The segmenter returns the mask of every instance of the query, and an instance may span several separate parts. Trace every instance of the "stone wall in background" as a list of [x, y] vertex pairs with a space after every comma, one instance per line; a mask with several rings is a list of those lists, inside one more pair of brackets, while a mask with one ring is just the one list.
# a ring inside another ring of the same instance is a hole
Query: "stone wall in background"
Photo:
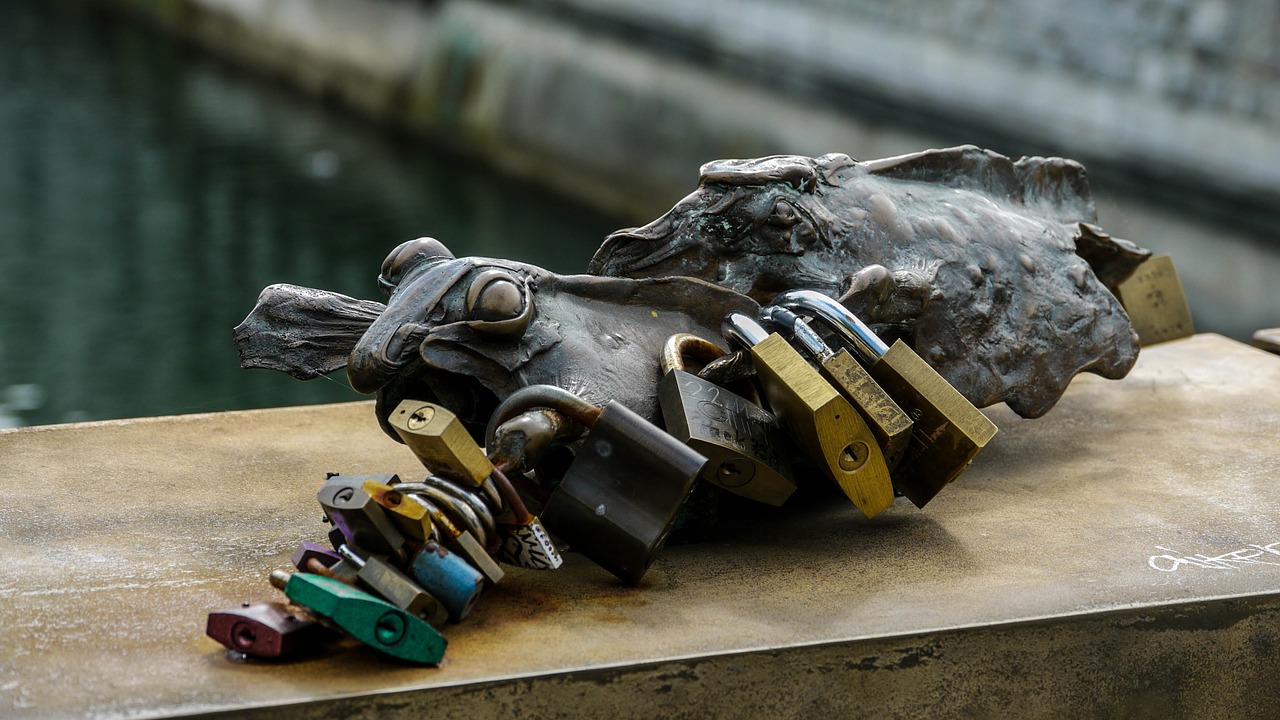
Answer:
[[704, 0], [695, 4], [679, 0], [542, 0], [566, 15], [665, 41], [665, 47], [688, 55], [690, 47], [722, 69], [795, 96], [947, 135], [948, 128], [985, 144], [1038, 154], [1063, 154], [1180, 187], [1207, 188], [1217, 195], [1260, 206], [1280, 205], [1280, 6], [1271, 0], [1083, 0], [1067, 3], [1048, 0], [909, 0], [887, 3], [870, 0]]
[[1271, 122], [1280, 122], [1280, 5], [1271, 0], [1078, 0], [1074, 2], [1047, 2], [1043, 0], [906, 0], [890, 3], [867, 0], [815, 0], [813, 5], [875, 25], [957, 44], [977, 52], [988, 53], [1034, 69], [1059, 70], [1085, 81], [1174, 103]]
[[1062, 154], [1160, 183], [1258, 207], [1280, 207], [1280, 6], [1271, 0], [1079, 0], [907, 0], [887, 4], [871, 0], [545, 0], [496, 4], [479, 0], [99, 0], [140, 11], [225, 55], [284, 76], [305, 88], [613, 210], [644, 219], [691, 187], [697, 165], [717, 157], [840, 150], [862, 157], [883, 156], [927, 146], [976, 142], [1013, 154]]

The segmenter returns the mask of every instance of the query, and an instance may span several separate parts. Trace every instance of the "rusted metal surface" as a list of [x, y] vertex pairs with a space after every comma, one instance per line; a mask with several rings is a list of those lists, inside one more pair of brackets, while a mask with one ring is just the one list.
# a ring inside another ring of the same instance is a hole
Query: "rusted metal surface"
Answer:
[[797, 498], [784, 509], [759, 507], [702, 544], [668, 548], [638, 588], [627, 588], [576, 554], [556, 573], [511, 569], [462, 623], [445, 627], [450, 649], [440, 669], [409, 667], [346, 643], [310, 660], [281, 664], [232, 662], [203, 631], [206, 613], [249, 600], [279, 599], [265, 576], [287, 566], [296, 543], [325, 537], [313, 499], [326, 471], [395, 473], [412, 480], [421, 467], [410, 451], [379, 432], [371, 403], [29, 429], [1, 433], [0, 558], [0, 715], [9, 718], [85, 716], [138, 717], [257, 711], [274, 717], [381, 717], [554, 715], [671, 716], [831, 716], [1272, 717], [1280, 711], [1270, 674], [1280, 656], [1280, 495], [1274, 489], [1280, 458], [1280, 358], [1217, 336], [1201, 335], [1145, 349], [1131, 376], [1117, 383], [1081, 376], [1047, 417], [1025, 422], [1003, 406], [986, 410], [1002, 431], [959, 482], [922, 512], [901, 501], [872, 521], [829, 497]]

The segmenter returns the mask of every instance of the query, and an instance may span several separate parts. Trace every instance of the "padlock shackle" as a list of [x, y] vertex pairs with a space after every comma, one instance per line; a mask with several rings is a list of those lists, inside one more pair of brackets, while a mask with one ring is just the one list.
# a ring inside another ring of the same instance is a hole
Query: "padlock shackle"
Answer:
[[663, 347], [660, 359], [661, 370], [664, 376], [674, 370], [685, 370], [684, 359], [686, 355], [706, 363], [728, 354], [724, 350], [714, 343], [691, 333], [675, 333], [668, 338]]
[[578, 426], [563, 413], [549, 408], [537, 408], [524, 412], [498, 425], [493, 434], [486, 442], [486, 451], [491, 464], [503, 473], [513, 472], [523, 462], [530, 466], [536, 465], [542, 454], [553, 442], [570, 437], [578, 430]]
[[481, 502], [487, 522], [483, 521], [476, 505], [475, 498], [464, 498], [459, 495], [460, 489], [443, 482], [439, 478], [427, 477], [428, 481], [433, 480], [437, 482], [402, 483], [394, 487], [402, 492], [414, 494], [423, 500], [428, 500], [428, 511], [432, 516], [433, 522], [437, 520], [436, 514], [429, 512], [433, 503], [442, 516], [448, 516], [455, 523], [455, 527], [462, 526], [469, 530], [486, 549], [496, 541], [492, 516]]
[[353, 551], [348, 545], [342, 544], [337, 549], [338, 554], [346, 560], [352, 563], [358, 568], [363, 568], [366, 564], [366, 560]]
[[425, 507], [434, 527], [438, 530], [442, 537], [447, 537], [448, 540], [453, 540], [460, 536], [465, 531], [460, 528], [436, 505], [427, 498], [416, 492], [410, 492], [414, 497]]
[[770, 303], [794, 310], [799, 310], [825, 322], [828, 326], [851, 345], [864, 361], [873, 363], [881, 358], [890, 348], [870, 328], [845, 307], [833, 298], [812, 290], [790, 290], [780, 294]]
[[788, 337], [806, 353], [819, 363], [824, 362], [836, 354], [826, 343], [808, 324], [805, 320], [790, 310], [779, 305], [772, 305], [762, 309], [760, 314], [762, 321], [771, 326], [786, 337]]
[[558, 411], [580, 425], [590, 428], [601, 414], [601, 409], [565, 389], [550, 385], [530, 385], [518, 390], [507, 398], [495, 409], [486, 428], [485, 437], [486, 447], [492, 444], [498, 427], [519, 415], [533, 409], [546, 408]]
[[511, 509], [516, 524], [523, 525], [528, 524], [533, 518], [511, 482], [501, 470], [495, 466], [492, 476], [500, 494], [507, 506]]
[[740, 344], [747, 349], [753, 347], [766, 339], [770, 335], [755, 320], [745, 313], [734, 311], [725, 315], [721, 328], [722, 334], [731, 340]]

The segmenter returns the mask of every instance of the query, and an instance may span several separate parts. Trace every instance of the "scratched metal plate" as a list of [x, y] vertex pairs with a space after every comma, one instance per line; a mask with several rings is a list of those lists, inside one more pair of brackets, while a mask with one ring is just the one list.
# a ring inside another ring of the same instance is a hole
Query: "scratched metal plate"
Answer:
[[886, 717], [1119, 717], [1267, 717], [1280, 712], [1272, 671], [1280, 658], [1280, 396], [1280, 358], [1218, 336], [1200, 335], [1144, 349], [1134, 372], [1122, 382], [1079, 377], [1052, 414], [1024, 421], [1002, 407], [987, 410], [1002, 430], [969, 470], [921, 512], [903, 501], [869, 521], [833, 493], [746, 518], [702, 545], [668, 548], [640, 588], [628, 589], [572, 553], [557, 574], [515, 570], [461, 624], [447, 627], [447, 663], [439, 669], [407, 667], [350, 646], [301, 663], [233, 663], [202, 631], [207, 611], [273, 595], [265, 573], [284, 566], [296, 541], [324, 539], [313, 491], [327, 471], [417, 473], [412, 454], [380, 433], [369, 403], [0, 432], [0, 565], [0, 717], [141, 716], [235, 712], [285, 717], [571, 716]]

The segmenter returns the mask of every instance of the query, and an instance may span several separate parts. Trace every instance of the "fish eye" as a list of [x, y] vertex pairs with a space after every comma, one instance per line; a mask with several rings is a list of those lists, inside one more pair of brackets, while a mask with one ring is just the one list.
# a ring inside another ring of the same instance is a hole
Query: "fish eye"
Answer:
[[488, 270], [476, 275], [466, 293], [466, 311], [475, 329], [492, 334], [507, 335], [519, 335], [524, 333], [532, 316], [532, 298], [523, 282], [503, 270]]
[[410, 270], [432, 260], [451, 260], [455, 257], [443, 244], [433, 238], [423, 237], [405, 242], [393, 249], [383, 262], [378, 279], [378, 284], [384, 295], [388, 298]]
[[774, 204], [767, 220], [768, 224], [782, 228], [787, 228], [797, 223], [801, 219], [797, 210], [793, 204], [785, 199], [778, 199]]

